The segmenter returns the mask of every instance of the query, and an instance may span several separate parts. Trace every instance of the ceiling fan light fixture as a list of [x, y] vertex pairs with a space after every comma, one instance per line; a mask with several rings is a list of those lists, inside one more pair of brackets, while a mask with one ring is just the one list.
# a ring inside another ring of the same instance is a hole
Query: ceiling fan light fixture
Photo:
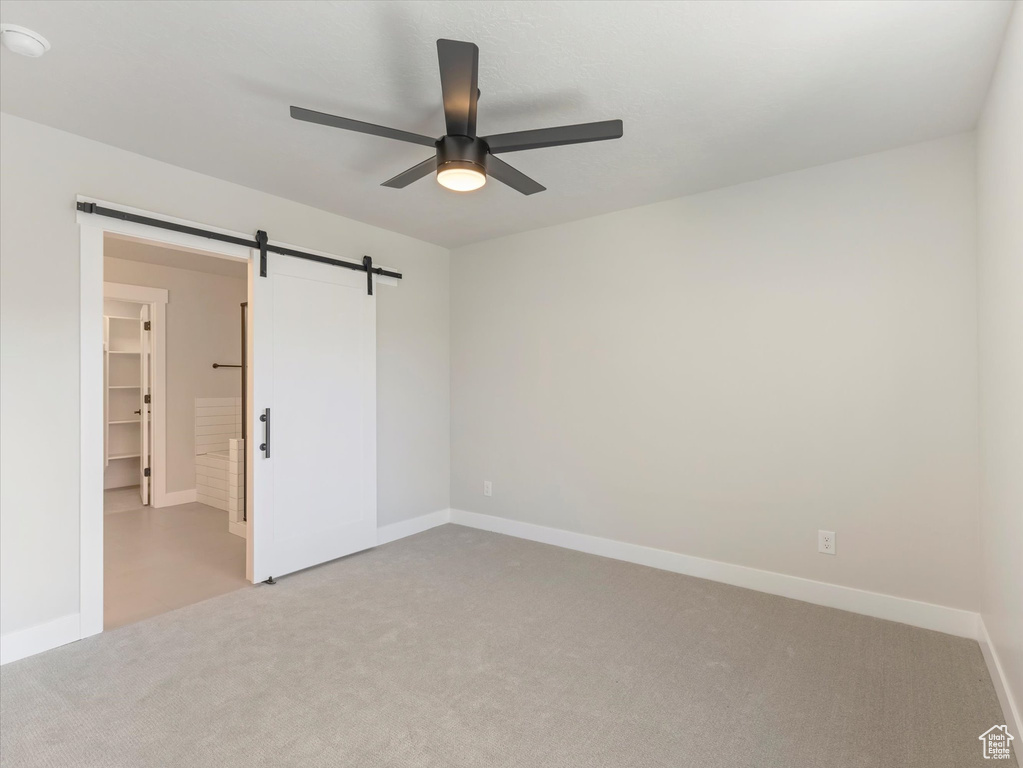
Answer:
[[484, 186], [486, 182], [486, 173], [480, 166], [470, 162], [447, 162], [438, 169], [436, 176], [438, 183], [448, 189], [458, 192], [467, 192], [476, 190]]
[[488, 176], [524, 195], [531, 195], [546, 190], [543, 186], [497, 156], [502, 153], [622, 138], [624, 125], [620, 119], [514, 132], [481, 137], [477, 135], [478, 70], [479, 48], [470, 42], [439, 39], [437, 44], [446, 133], [437, 139], [420, 134], [293, 106], [290, 111], [293, 119], [434, 148], [436, 153], [384, 182], [383, 187], [401, 189], [435, 172], [438, 183], [448, 189], [459, 192], [470, 192], [486, 185]]

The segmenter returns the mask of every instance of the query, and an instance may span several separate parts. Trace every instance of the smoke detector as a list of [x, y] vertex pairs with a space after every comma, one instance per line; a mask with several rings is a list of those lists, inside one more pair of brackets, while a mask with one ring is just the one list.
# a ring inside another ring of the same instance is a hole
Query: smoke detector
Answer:
[[0, 24], [0, 42], [12, 52], [29, 57], [40, 57], [50, 49], [50, 43], [41, 35], [29, 29], [20, 26], [9, 24]]

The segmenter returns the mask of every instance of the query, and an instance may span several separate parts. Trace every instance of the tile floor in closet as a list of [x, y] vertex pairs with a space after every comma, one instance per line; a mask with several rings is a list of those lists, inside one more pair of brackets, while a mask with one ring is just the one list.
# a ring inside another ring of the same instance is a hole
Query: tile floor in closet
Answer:
[[191, 503], [158, 509], [141, 506], [137, 488], [106, 490], [104, 500], [104, 629], [109, 630], [248, 586], [245, 576], [245, 540], [228, 532], [227, 512], [199, 503]]

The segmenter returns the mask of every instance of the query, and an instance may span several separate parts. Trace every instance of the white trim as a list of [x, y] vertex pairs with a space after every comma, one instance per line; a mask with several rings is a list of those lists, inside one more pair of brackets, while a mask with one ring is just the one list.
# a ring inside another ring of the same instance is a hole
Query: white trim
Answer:
[[196, 502], [197, 496], [197, 490], [193, 489], [169, 492], [163, 492], [162, 497], [163, 503], [153, 505], [160, 508]]
[[[254, 259], [258, 252], [249, 247], [99, 215], [76, 212], [76, 221], [80, 227], [80, 326], [81, 330], [80, 385], [80, 586], [81, 638], [103, 631], [103, 529], [102, 460], [103, 430], [101, 410], [94, 405], [102, 401], [102, 263], [104, 233], [158, 243], [164, 246], [248, 262], [249, 307], [253, 310]], [[247, 240], [254, 234], [234, 231], [204, 223], [177, 218], [115, 202], [77, 194], [76, 202], [88, 202], [164, 221], [208, 230]], [[166, 434], [165, 397], [154, 403], [154, 427]], [[247, 536], [246, 577], [253, 581], [253, 537]], [[165, 380], [165, 349], [154, 351], [154, 366], [161, 365], [160, 378]], [[274, 240], [276, 244], [334, 258], [344, 257]], [[157, 302], [153, 319], [165, 326], [165, 306]], [[376, 276], [376, 285], [398, 286], [398, 279]], [[156, 506], [160, 506], [161, 479], [167, 472], [157, 474]], [[254, 497], [248, 490], [250, 521], [255, 510]], [[254, 410], [250, 407], [248, 431], [254, 433]], [[255, 332], [249, 332], [249, 361], [253, 360], [252, 347]], [[252, 460], [254, 440], [246, 448], [248, 459]], [[249, 366], [249, 384], [251, 392], [254, 366]], [[394, 270], [381, 263], [382, 269]]]
[[104, 298], [120, 301], [151, 304], [158, 303], [166, 304], [168, 300], [168, 290], [166, 289], [103, 281]]
[[1021, 711], [1016, 702], [1000, 661], [996, 648], [991, 639], [981, 614], [978, 618], [977, 638], [990, 675], [1005, 719], [1005, 723], [1017, 740], [1023, 739], [1023, 717]]
[[[249, 261], [252, 256], [248, 247], [136, 223], [99, 215], [77, 212], [76, 221], [80, 226], [140, 239], [174, 245], [207, 253], [210, 252]], [[75, 198], [79, 202], [93, 202], [103, 207], [112, 207], [124, 211], [164, 221], [208, 230], [247, 240], [253, 237], [252, 233], [243, 233], [212, 226], [207, 224], [167, 216], [121, 204], [80, 195]]]
[[976, 640], [978, 615], [973, 612], [737, 565], [494, 516], [451, 509], [451, 523], [513, 536], [565, 548], [616, 559], [830, 607], [968, 638]]
[[[378, 528], [378, 546], [449, 523], [480, 529], [728, 584], [978, 640], [1009, 727], [1016, 729], [1015, 736], [1023, 732], [1023, 725], [997, 655], [981, 617], [972, 612], [775, 573], [513, 520], [455, 509], [444, 509]], [[8, 663], [79, 639], [79, 615], [69, 615], [48, 623], [0, 637], [0, 663]]]
[[152, 466], [154, 470], [154, 481], [151, 488], [150, 503], [155, 509], [185, 502], [168, 500], [166, 488], [167, 471], [166, 430], [166, 308], [170, 296], [167, 289], [108, 282], [103, 282], [104, 298], [115, 300], [148, 305], [153, 326], [151, 346], [152, 431]]
[[[103, 257], [104, 235], [109, 233], [251, 262], [252, 250], [247, 247], [78, 211], [76, 221], [80, 227], [80, 392], [80, 624], [75, 626], [79, 638], [101, 633], [103, 626], [103, 439], [102, 409], [95, 406], [102, 401], [102, 347]], [[246, 239], [251, 235], [166, 216], [120, 204], [77, 195], [77, 199], [189, 226], [200, 227]], [[154, 398], [154, 428], [166, 435], [165, 398]], [[165, 380], [165, 343], [154, 349], [154, 379]], [[156, 301], [153, 321], [165, 327], [165, 303]], [[166, 472], [157, 472], [156, 507], [167, 501], [160, 495], [166, 489], [158, 484]]]
[[3, 635], [0, 639], [0, 665], [15, 661], [76, 641], [82, 637], [79, 614], [70, 614], [46, 623]]
[[450, 522], [451, 509], [439, 510], [406, 520], [378, 527], [377, 532], [377, 546], [389, 543], [430, 529]]
[[103, 390], [103, 296], [102, 287], [103, 265], [103, 230], [80, 227], [80, 455], [80, 620], [75, 627], [78, 637], [89, 637], [103, 630], [103, 580], [104, 552], [103, 515], [104, 457]]
[[[246, 465], [244, 494], [246, 515], [246, 579], [254, 584], [254, 565], [255, 557], [254, 538], [251, 534], [250, 522], [255, 528], [255, 517], [253, 513], [255, 506], [254, 479], [252, 469], [255, 461], [257, 440], [252, 438], [257, 434], [254, 430], [256, 409], [253, 404], [251, 396], [254, 392], [256, 364], [249, 363], [245, 372], [246, 378], [244, 384], [249, 395], [242, 417], [249, 439], [244, 440], [245, 461]], [[254, 300], [255, 282], [258, 278], [256, 260], [251, 260], [247, 269], [247, 286], [246, 299], [248, 306], [246, 314], [247, 325], [246, 344], [246, 360], [255, 362], [254, 349], [254, 339], [255, 335], [253, 317], [256, 305]]]
[[[175, 502], [168, 502], [167, 497], [167, 399], [166, 337], [167, 324], [166, 299], [162, 302], [151, 302], [149, 306], [154, 330], [150, 336], [151, 349], [150, 358], [151, 368], [150, 385], [153, 393], [151, 408], [153, 434], [151, 438], [151, 447], [156, 477], [151, 489], [151, 503], [154, 508], [168, 506]], [[158, 289], [166, 293], [165, 289]]]

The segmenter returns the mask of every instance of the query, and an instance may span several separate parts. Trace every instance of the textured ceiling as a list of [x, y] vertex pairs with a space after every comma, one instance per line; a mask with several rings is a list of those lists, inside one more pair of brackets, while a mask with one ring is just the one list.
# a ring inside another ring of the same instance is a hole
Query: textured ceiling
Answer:
[[[27, 59], [2, 50], [0, 106], [4, 111], [162, 160], [443, 245], [453, 246], [621, 209], [968, 130], [977, 119], [1012, 4], [995, 0], [804, 2], [314, 2], [32, 2], [5, 0], [0, 7], [2, 21], [30, 27], [47, 37], [54, 47], [43, 59]], [[378, 184], [428, 156], [430, 149], [293, 121], [287, 109], [292, 104], [431, 135], [444, 132], [435, 44], [439, 36], [472, 41], [480, 45], [480, 134], [615, 118], [626, 122], [621, 140], [502, 155], [549, 190], [527, 198], [494, 181], [472, 195], [453, 194], [428, 177], [401, 191]]]
[[246, 262], [172, 245], [156, 245], [147, 241], [125, 236], [107, 234], [105, 238], [104, 251], [105, 257], [220, 275], [246, 279], [248, 267]]

